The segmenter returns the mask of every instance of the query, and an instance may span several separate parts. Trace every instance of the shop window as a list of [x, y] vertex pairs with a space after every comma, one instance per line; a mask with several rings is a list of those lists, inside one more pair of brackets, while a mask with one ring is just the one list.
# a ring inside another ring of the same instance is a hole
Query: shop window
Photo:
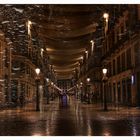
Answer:
[[130, 105], [131, 105], [131, 78], [127, 78], [127, 82], [126, 80], [127, 84], [127, 104]]
[[117, 88], [118, 100], [119, 104], [121, 101], [121, 89], [120, 82], [117, 83]]

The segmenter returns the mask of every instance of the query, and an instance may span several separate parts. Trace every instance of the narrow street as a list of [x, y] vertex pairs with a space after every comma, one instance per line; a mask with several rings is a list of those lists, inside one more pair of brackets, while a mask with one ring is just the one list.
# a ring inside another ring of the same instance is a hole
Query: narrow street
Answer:
[[140, 110], [136, 108], [121, 108], [118, 110], [113, 109], [106, 112], [102, 111], [101, 105], [86, 104], [82, 104], [73, 97], [69, 100], [68, 106], [62, 106], [58, 99], [49, 103], [51, 104], [45, 104], [45, 98], [40, 112], [35, 112], [35, 105], [29, 104], [23, 108], [20, 108], [0, 111], [0, 135], [2, 136], [6, 135], [7, 136], [124, 136], [122, 135], [129, 136], [133, 136], [140, 135], [140, 118], [139, 114]]

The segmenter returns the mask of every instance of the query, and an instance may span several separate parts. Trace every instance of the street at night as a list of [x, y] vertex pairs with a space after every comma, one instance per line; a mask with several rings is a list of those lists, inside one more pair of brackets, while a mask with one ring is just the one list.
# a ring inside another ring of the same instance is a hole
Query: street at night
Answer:
[[21, 109], [20, 108], [7, 110], [3, 111], [0, 111], [0, 136], [6, 136], [125, 136], [136, 136], [140, 135], [140, 110], [136, 108], [124, 108], [120, 107], [119, 109], [110, 106], [110, 110], [108, 112], [104, 112], [101, 107], [101, 105], [94, 105], [82, 104], [77, 101], [72, 97], [68, 106], [61, 106], [61, 103], [57, 100], [53, 101], [48, 105], [44, 104], [40, 112], [36, 112], [34, 104], [30, 104]]
[[41, 4], [18, 4], [0, 4], [0, 136], [140, 136], [140, 4]]

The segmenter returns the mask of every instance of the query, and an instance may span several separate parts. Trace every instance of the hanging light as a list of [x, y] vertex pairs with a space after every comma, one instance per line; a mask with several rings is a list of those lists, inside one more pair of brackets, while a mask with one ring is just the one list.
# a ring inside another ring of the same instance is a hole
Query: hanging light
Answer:
[[27, 25], [28, 23], [27, 27], [28, 25], [28, 35], [31, 35], [31, 27], [32, 23], [29, 19]]
[[106, 22], [105, 27], [105, 37], [108, 30], [108, 24], [109, 14], [108, 13], [104, 13], [103, 16]]
[[83, 60], [83, 56], [82, 56], [79, 58]]
[[92, 39], [90, 42], [92, 46], [91, 47], [91, 51], [93, 54], [94, 46], [94, 41]]

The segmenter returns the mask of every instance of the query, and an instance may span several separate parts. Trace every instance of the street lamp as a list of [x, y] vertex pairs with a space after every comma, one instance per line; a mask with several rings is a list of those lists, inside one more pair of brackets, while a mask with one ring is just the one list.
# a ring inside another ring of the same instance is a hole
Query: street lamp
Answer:
[[46, 81], [49, 82], [49, 78], [46, 78]]
[[83, 102], [83, 82], [80, 82], [80, 90], [81, 98], [81, 102]]
[[29, 19], [27, 24], [28, 28], [28, 35], [31, 36], [31, 27], [32, 23]]
[[50, 81], [49, 78], [46, 78], [46, 94], [47, 100], [47, 104], [49, 104], [49, 89], [48, 91], [49, 81]]
[[93, 54], [94, 46], [94, 41], [92, 39], [90, 42], [92, 46], [91, 47], [91, 54]]
[[52, 81], [51, 83], [52, 87], [54, 84]]
[[43, 54], [44, 50], [45, 49], [41, 48], [41, 57], [43, 57]]
[[84, 57], [82, 56], [81, 55], [80, 59], [83, 64], [83, 61]]
[[104, 90], [103, 94], [104, 92], [103, 97], [104, 95], [103, 100], [103, 105], [104, 111], [107, 111], [108, 110], [107, 105], [107, 101], [106, 92], [105, 83], [106, 83], [108, 79], [107, 74], [107, 69], [105, 68], [102, 69], [103, 75], [103, 79], [102, 77], [103, 85], [103, 92]]
[[85, 53], [86, 55], [86, 60], [88, 57], [88, 51], [86, 49]]
[[90, 82], [90, 78], [87, 78], [87, 82]]
[[90, 83], [90, 78], [87, 78], [87, 85], [86, 90], [88, 97], [88, 104], [90, 104], [90, 88], [89, 81]]
[[105, 20], [105, 36], [106, 38], [106, 34], [108, 30], [108, 26], [109, 14], [108, 13], [104, 13], [103, 16], [103, 17]]
[[107, 76], [106, 75], [107, 73], [107, 69], [105, 68], [102, 69], [103, 75]]
[[37, 86], [36, 95], [36, 111], [40, 111], [40, 105], [39, 92], [39, 83], [40, 79], [39, 78], [40, 70], [41, 69], [37, 68], [35, 70], [37, 76], [36, 77], [36, 88]]

